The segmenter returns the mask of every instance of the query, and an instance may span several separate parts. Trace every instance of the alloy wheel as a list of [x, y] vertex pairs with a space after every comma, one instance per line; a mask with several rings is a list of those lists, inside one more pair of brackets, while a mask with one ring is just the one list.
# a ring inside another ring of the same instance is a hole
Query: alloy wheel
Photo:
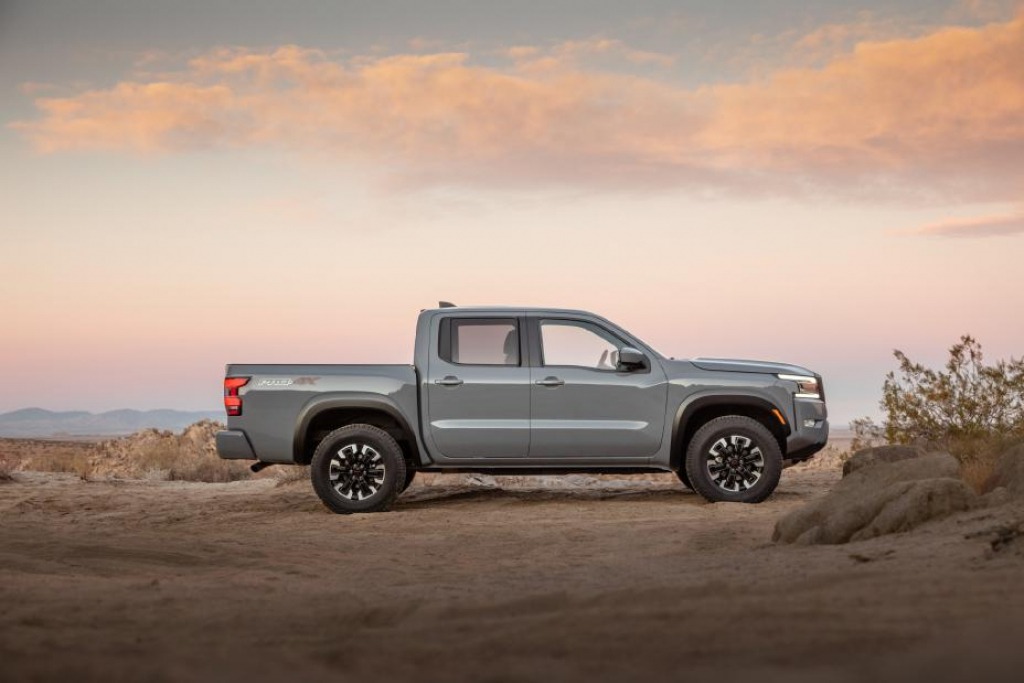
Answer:
[[362, 501], [376, 494], [380, 489], [384, 481], [386, 470], [383, 457], [377, 450], [365, 443], [351, 443], [340, 448], [331, 458], [329, 465], [329, 477], [331, 486], [337, 494], [348, 500]]
[[764, 455], [759, 447], [751, 438], [738, 434], [734, 434], [717, 439], [708, 450], [706, 458], [706, 467], [712, 481], [722, 490], [733, 493], [748, 490], [760, 480], [764, 471], [765, 463]]

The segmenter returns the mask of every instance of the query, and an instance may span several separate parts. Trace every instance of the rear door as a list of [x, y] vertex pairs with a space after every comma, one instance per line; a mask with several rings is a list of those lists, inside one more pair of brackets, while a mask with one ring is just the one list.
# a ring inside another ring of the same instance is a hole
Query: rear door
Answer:
[[647, 368], [630, 371], [621, 370], [617, 364], [618, 350], [629, 344], [620, 336], [595, 322], [582, 319], [530, 316], [530, 332], [540, 356], [531, 369], [531, 427], [530, 458], [643, 458], [653, 456], [661, 446], [665, 421], [667, 390], [664, 374], [656, 360], [648, 357]]
[[462, 315], [440, 317], [436, 332], [437, 353], [431, 355], [426, 382], [429, 434], [437, 450], [446, 458], [524, 458], [527, 454], [530, 436], [530, 369], [524, 361], [523, 319], [516, 315], [477, 317]]

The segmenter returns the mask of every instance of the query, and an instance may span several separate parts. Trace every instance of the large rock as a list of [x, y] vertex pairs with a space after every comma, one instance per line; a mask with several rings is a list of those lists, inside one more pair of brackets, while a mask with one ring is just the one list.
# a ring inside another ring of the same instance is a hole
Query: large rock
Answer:
[[985, 488], [989, 490], [1004, 488], [1015, 496], [1024, 496], [1024, 444], [1019, 444], [1003, 454], [1000, 458]]
[[888, 534], [908, 531], [930, 520], [946, 516], [953, 513], [971, 509], [977, 502], [977, 495], [961, 479], [943, 478], [903, 483], [889, 487], [884, 493], [885, 502], [870, 523], [854, 533], [849, 540], [857, 541]]
[[844, 477], [864, 467], [878, 463], [889, 463], [916, 458], [926, 455], [925, 450], [917, 446], [895, 445], [886, 445], [859, 450], [850, 457], [843, 465], [843, 473]]
[[971, 508], [977, 504], [978, 496], [958, 478], [959, 464], [953, 456], [945, 453], [934, 453], [891, 462], [879, 461], [855, 470], [841, 480], [831, 492], [821, 499], [786, 515], [778, 521], [772, 539], [784, 543], [813, 544], [838, 544], [911, 529], [928, 520]]

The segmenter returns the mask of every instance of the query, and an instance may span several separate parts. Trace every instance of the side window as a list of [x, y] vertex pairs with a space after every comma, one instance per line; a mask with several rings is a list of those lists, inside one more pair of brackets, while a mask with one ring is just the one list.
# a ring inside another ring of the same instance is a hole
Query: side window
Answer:
[[467, 365], [499, 365], [518, 366], [520, 362], [518, 326], [516, 319], [487, 319], [451, 318], [447, 324], [451, 327], [446, 335], [442, 325], [441, 345], [442, 357], [451, 363]]
[[604, 370], [615, 370], [618, 363], [618, 351], [620, 344], [612, 335], [589, 323], [560, 320], [542, 320], [540, 324], [543, 360], [545, 366], [576, 366]]

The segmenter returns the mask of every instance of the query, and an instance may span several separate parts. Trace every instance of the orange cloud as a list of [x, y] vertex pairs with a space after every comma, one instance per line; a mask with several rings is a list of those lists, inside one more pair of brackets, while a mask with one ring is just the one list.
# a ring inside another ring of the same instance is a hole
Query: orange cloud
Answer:
[[821, 69], [781, 70], [762, 83], [719, 87], [713, 90], [715, 109], [711, 124], [699, 135], [703, 147], [714, 151], [715, 157], [770, 168], [865, 170], [887, 172], [910, 169], [929, 174], [940, 170], [953, 174], [958, 168], [982, 171], [991, 166], [1010, 171], [1007, 146], [1024, 153], [1024, 16], [1009, 22], [977, 28], [947, 28], [918, 39], [858, 44], [852, 53], [834, 60]]
[[1024, 212], [1015, 214], [979, 217], [939, 222], [920, 227], [915, 232], [921, 235], [949, 237], [981, 237], [1004, 236], [1024, 233]]
[[[992, 200], [1017, 199], [1024, 180], [1024, 17], [974, 28], [945, 28], [919, 38], [860, 43], [818, 68], [781, 68], [754, 82], [686, 88], [666, 79], [635, 73], [644, 64], [670, 65], [664, 56], [630, 49], [614, 39], [573, 42], [545, 49], [525, 45], [507, 50], [504, 64], [479, 64], [464, 52], [336, 59], [321, 51], [285, 46], [269, 52], [224, 48], [207, 53], [159, 81], [134, 80], [65, 97], [36, 99], [41, 117], [15, 124], [40, 151], [119, 150], [153, 153], [212, 147], [276, 146], [308, 151], [385, 168], [407, 183], [453, 182], [510, 184], [535, 182], [644, 188], [654, 185], [717, 187], [825, 187], [840, 191], [955, 191], [967, 197]], [[620, 60], [627, 68], [607, 68], [607, 59]]]

